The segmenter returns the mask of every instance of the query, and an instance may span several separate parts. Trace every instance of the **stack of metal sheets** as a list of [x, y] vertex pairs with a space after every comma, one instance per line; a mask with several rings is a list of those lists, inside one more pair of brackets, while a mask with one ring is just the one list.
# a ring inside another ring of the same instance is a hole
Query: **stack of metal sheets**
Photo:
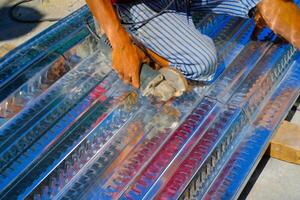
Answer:
[[192, 90], [183, 96], [167, 102], [160, 102], [155, 99], [141, 96], [140, 92], [123, 83], [111, 69], [111, 59], [106, 56], [107, 49], [88, 32], [84, 22], [92, 19], [87, 7], [83, 7], [16, 49], [0, 60], [0, 199], [179, 199], [236, 199], [266, 148], [270, 138], [293, 104], [300, 92], [300, 57], [296, 49], [288, 44], [282, 44], [270, 30], [263, 30], [258, 37], [266, 41], [253, 40], [251, 36], [255, 26], [253, 21], [222, 15], [199, 15], [195, 17], [199, 30], [213, 38], [217, 48], [219, 59], [219, 66], [216, 78], [210, 84], [194, 86]]

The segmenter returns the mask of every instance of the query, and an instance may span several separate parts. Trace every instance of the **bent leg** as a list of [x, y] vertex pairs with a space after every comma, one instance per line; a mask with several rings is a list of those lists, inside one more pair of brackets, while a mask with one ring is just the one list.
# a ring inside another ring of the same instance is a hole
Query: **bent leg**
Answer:
[[[199, 81], [208, 81], [212, 79], [216, 69], [217, 58], [216, 54], [216, 50], [212, 39], [207, 36], [200, 33], [195, 27], [191, 19], [187, 19], [187, 16], [183, 13], [168, 12], [170, 13], [165, 13], [153, 19], [145, 24], [128, 27], [128, 30], [149, 49], [168, 60], [170, 67], [176, 68], [178, 70], [188, 79]], [[159, 9], [159, 5], [152, 5], [141, 3], [142, 4], [126, 5], [120, 5], [118, 9], [121, 18], [130, 22], [138, 22], [152, 17], [156, 12], [153, 6]]]
[[257, 19], [262, 19], [266, 25], [276, 33], [283, 37], [297, 48], [300, 49], [300, 10], [298, 6], [291, 0], [262, 0], [257, 7], [257, 12], [256, 17], [261, 17]]
[[299, 7], [295, 4], [293, 0], [205, 0], [207, 1], [199, 0], [195, 0], [192, 6], [192, 10], [197, 11], [209, 12], [210, 11], [221, 14], [227, 14], [235, 16], [244, 17], [249, 17], [249, 12], [252, 8], [256, 7], [256, 12], [255, 19], [257, 23], [258, 29], [265, 25], [267, 25], [272, 31], [284, 38], [292, 44], [297, 48], [300, 49], [300, 11]]

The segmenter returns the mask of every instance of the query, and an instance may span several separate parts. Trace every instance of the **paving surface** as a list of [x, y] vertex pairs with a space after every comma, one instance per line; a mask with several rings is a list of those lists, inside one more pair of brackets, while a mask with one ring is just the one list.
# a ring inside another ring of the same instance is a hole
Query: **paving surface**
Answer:
[[[54, 23], [54, 22], [45, 21], [40, 23], [22, 23], [15, 21], [10, 17], [11, 7], [15, 4], [21, 1], [18, 0], [0, 0], [0, 5], [0, 57], [4, 56], [10, 50], [31, 38]], [[84, 4], [85, 0], [34, 0], [34, 1], [23, 4], [14, 9], [14, 14], [22, 19], [33, 20], [39, 20], [51, 18], [61, 18], [71, 13], [75, 10], [79, 8]]]
[[[270, 158], [267, 162], [261, 173], [249, 193], [247, 193], [247, 199], [293, 199], [300, 199], [300, 166], [284, 162]], [[55, 22], [34, 23], [26, 24], [17, 22], [12, 20], [9, 15], [10, 6], [19, 1], [8, 1], [0, 1], [0, 30], [2, 30], [0, 33], [0, 57], [6, 54], [10, 50], [32, 37]], [[66, 16], [74, 10], [80, 7], [85, 2], [82, 0], [58, 0], [46, 1], [39, 0], [28, 4], [27, 8], [23, 8], [15, 11], [22, 14], [27, 13], [31, 14], [34, 18], [61, 17]], [[292, 121], [292, 122], [300, 125], [300, 111], [297, 111]]]
[[294, 116], [292, 120], [291, 121], [291, 122], [296, 124], [300, 126], [300, 107], [299, 107]]
[[299, 200], [300, 198], [300, 166], [275, 159], [270, 158], [267, 163], [251, 190], [246, 199], [249, 200], [279, 200], [284, 199], [295, 200]]

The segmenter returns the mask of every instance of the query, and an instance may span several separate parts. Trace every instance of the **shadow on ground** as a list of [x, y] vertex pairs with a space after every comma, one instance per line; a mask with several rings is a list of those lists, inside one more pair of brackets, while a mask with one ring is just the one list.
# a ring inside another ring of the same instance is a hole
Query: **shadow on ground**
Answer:
[[[5, 6], [1, 8], [0, 9], [0, 42], [6, 40], [8, 40], [20, 37], [30, 32], [35, 28], [37, 27], [38, 23], [26, 23], [13, 20], [10, 14], [11, 10], [12, 7]], [[42, 18], [43, 18], [43, 13], [42, 15], [39, 11], [32, 8], [22, 6], [18, 6], [14, 13], [16, 17], [26, 20], [33, 20], [31, 19], [38, 20]]]

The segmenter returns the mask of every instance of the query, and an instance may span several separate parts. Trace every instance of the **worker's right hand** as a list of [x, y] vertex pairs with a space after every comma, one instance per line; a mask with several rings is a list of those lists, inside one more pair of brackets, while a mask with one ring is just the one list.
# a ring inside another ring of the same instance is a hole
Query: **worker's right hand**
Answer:
[[120, 42], [119, 42], [117, 46], [113, 46], [112, 51], [112, 64], [113, 68], [118, 74], [121, 79], [126, 83], [132, 84], [133, 86], [134, 87], [139, 88], [140, 84], [140, 77], [141, 65], [144, 63], [148, 63], [150, 60], [142, 50], [133, 43], [131, 39]]

